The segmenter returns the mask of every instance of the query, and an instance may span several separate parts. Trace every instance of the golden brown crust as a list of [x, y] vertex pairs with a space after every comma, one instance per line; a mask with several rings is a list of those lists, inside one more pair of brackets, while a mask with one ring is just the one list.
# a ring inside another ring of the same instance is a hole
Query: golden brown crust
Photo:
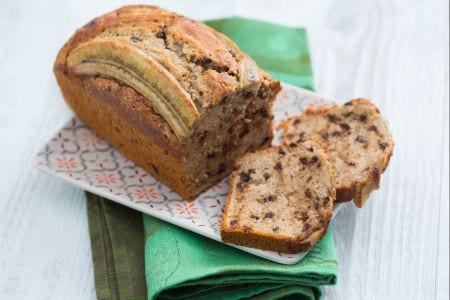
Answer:
[[194, 196], [187, 182], [184, 178], [184, 170], [183, 153], [178, 141], [170, 131], [166, 123], [158, 121], [157, 117], [143, 101], [139, 101], [139, 96], [131, 97], [124, 97], [124, 93], [135, 93], [132, 89], [126, 90], [122, 87], [117, 94], [117, 83], [111, 80], [71, 77], [59, 71], [55, 72], [62, 91], [67, 102], [83, 123], [87, 124], [101, 137], [105, 139], [136, 163], [144, 168], [163, 183], [173, 188], [185, 199], [192, 200]]
[[[290, 118], [280, 124], [279, 128], [284, 129], [283, 140], [285, 144], [295, 143], [301, 140], [305, 137], [321, 137], [323, 143], [326, 147], [335, 146], [335, 142], [329, 135], [329, 131], [323, 123], [314, 127], [307, 129], [304, 124], [313, 118], [317, 117], [323, 120], [328, 118], [327, 122], [340, 125], [343, 129], [336, 131], [338, 135], [337, 139], [339, 140], [349, 128], [345, 128], [348, 122], [343, 119], [341, 115], [343, 111], [349, 114], [349, 118], [364, 117], [357, 121], [357, 127], [361, 134], [369, 134], [374, 136], [377, 141], [374, 141], [381, 150], [382, 154], [375, 163], [368, 166], [369, 172], [365, 172], [364, 178], [350, 182], [343, 182], [337, 181], [336, 186], [337, 197], [335, 202], [345, 202], [353, 199], [356, 206], [360, 208], [363, 206], [371, 192], [379, 188], [381, 175], [386, 169], [393, 153], [394, 143], [393, 139], [385, 122], [382, 118], [377, 107], [367, 99], [358, 98], [350, 101], [343, 105], [334, 105], [330, 107], [324, 107], [308, 108], [303, 115]], [[363, 110], [365, 114], [357, 115], [350, 111], [355, 107]], [[348, 151], [348, 149], [333, 149], [338, 152], [338, 156], [342, 158], [344, 151]], [[335, 164], [334, 170], [338, 179], [341, 174]], [[361, 140], [361, 142], [368, 143], [372, 141]], [[333, 118], [337, 117], [336, 120], [330, 119], [330, 114]], [[349, 162], [350, 164], [359, 162]], [[302, 136], [301, 132], [305, 132]]]

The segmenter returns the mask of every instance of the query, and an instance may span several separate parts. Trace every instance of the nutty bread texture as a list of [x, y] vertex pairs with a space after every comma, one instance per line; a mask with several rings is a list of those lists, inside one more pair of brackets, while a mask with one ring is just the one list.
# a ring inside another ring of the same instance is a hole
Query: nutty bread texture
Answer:
[[138, 5], [123, 7], [93, 20], [77, 31], [58, 53], [54, 67], [54, 72], [66, 101], [78, 117], [98, 134], [162, 182], [175, 190], [186, 200], [191, 200], [226, 176], [231, 172], [233, 160], [243, 153], [270, 146], [272, 138], [272, 105], [281, 85], [263, 71], [227, 37], [199, 22], [153, 6]]
[[308, 250], [324, 236], [332, 216], [333, 204], [336, 194], [332, 169], [321, 146], [312, 140], [308, 140], [297, 145], [273, 147], [253, 153], [246, 154], [237, 160], [231, 177], [229, 193], [221, 225], [221, 235], [223, 242], [285, 253], [296, 253]]
[[326, 146], [326, 151], [336, 177], [337, 201], [343, 202], [353, 200], [357, 207], [362, 207], [372, 191], [379, 188], [381, 175], [387, 167], [394, 148], [394, 140], [386, 122], [382, 117], [377, 107], [367, 99], [354, 99], [342, 105], [336, 105], [329, 107], [309, 108], [303, 115], [290, 118], [279, 126], [284, 129], [283, 140], [285, 144], [301, 142], [305, 138], [313, 138], [318, 140]]

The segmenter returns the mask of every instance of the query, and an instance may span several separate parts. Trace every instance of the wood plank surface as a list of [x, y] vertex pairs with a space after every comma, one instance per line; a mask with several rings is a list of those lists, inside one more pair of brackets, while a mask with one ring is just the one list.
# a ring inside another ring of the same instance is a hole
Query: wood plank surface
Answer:
[[[448, 299], [449, 293], [449, 1], [370, 1], [366, 0], [332, 1], [255, 1], [180, 1], [169, 0], [151, 2], [201, 20], [237, 15], [271, 21], [293, 26], [303, 26], [308, 29], [317, 92], [341, 102], [360, 95], [373, 99], [390, 122], [397, 145], [390, 166], [382, 179], [382, 188], [374, 194], [363, 210], [345, 207], [333, 224], [339, 260], [340, 277], [337, 286], [326, 288], [326, 299]], [[0, 293], [0, 299], [95, 299], [95, 293], [85, 203], [82, 191], [35, 170], [31, 164], [36, 151], [73, 115], [64, 103], [51, 70], [56, 53], [74, 30], [96, 16], [125, 4], [120, 1], [2, 0], [0, 4]]]

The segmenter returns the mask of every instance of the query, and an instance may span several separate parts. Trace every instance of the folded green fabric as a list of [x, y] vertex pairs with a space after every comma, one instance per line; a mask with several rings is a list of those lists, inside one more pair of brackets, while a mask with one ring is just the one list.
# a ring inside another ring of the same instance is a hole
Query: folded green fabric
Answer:
[[[145, 235], [145, 272], [148, 291], [145, 289], [144, 274], [144, 241], [141, 214], [100, 197], [87, 193], [88, 200], [88, 213], [97, 296], [100, 299], [145, 299], [148, 292], [148, 299], [152, 299], [157, 297], [171, 299], [189, 298], [194, 299], [237, 299], [251, 297], [255, 299], [319, 299], [322, 294], [321, 285], [335, 284], [337, 276], [337, 264], [331, 228], [321, 242], [297, 265], [287, 266], [261, 259], [241, 251], [144, 215]], [[254, 58], [260, 67], [264, 69], [277, 79], [302, 87], [313, 89], [313, 81], [306, 35], [304, 29], [294, 29], [262, 22], [237, 18], [206, 22], [207, 24], [226, 34], [237, 43], [240, 48]]]
[[258, 66], [269, 73], [278, 80], [311, 90], [313, 89], [313, 79], [309, 51], [305, 29], [294, 28], [253, 20], [235, 17], [231, 18], [209, 21], [205, 23], [228, 36], [238, 45], [241, 50], [249, 55], [257, 62]]
[[97, 298], [101, 300], [105, 299], [147, 299], [147, 294], [145, 277], [144, 258], [144, 231], [141, 213], [96, 195], [86, 192], [89, 227], [94, 270], [94, 275]]
[[337, 264], [333, 239], [331, 231], [327, 233], [321, 242], [309, 252], [307, 256], [299, 263], [291, 266], [283, 265], [253, 256], [242, 251], [179, 228], [148, 216], [144, 216], [144, 223], [146, 238], [145, 256], [146, 260], [146, 274], [149, 300], [158, 297], [165, 299], [240, 299], [257, 296], [262, 297], [270, 296], [272, 300], [295, 294], [296, 298], [313, 299], [321, 298], [321, 285], [335, 284]]

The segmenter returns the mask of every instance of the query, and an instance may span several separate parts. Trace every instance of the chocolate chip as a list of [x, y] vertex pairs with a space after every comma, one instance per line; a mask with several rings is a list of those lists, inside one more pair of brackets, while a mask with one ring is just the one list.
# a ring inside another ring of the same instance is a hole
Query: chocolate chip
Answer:
[[317, 163], [319, 159], [318, 158], [318, 157], [314, 155], [311, 159], [311, 163], [313, 163], [313, 164]]
[[309, 147], [306, 149], [310, 152], [314, 152], [314, 150], [312, 146], [310, 147]]
[[301, 132], [299, 135], [298, 143], [299, 142], [303, 142], [306, 134], [305, 132]]
[[296, 126], [301, 123], [301, 120], [299, 119], [295, 119], [293, 123], [294, 126]]
[[369, 127], [369, 131], [379, 132], [378, 131], [378, 129], [376, 125], [372, 125]]
[[349, 106], [353, 105], [352, 101], [350, 101], [346, 103], [345, 102], [344, 106]]
[[319, 201], [315, 201], [314, 204], [314, 208], [316, 211], [319, 210]]
[[267, 110], [263, 108], [257, 111], [259, 112], [256, 113], [260, 114], [263, 118], [268, 118], [270, 116]]
[[199, 63], [203, 66], [205, 66], [209, 65], [212, 61], [210, 58], [206, 57], [205, 57], [201, 59]]
[[141, 42], [142, 40], [142, 39], [136, 36], [132, 35], [130, 38], [131, 41], [135, 43], [137, 42]]
[[265, 137], [261, 143], [261, 145], [264, 145], [271, 141], [271, 137], [267, 136], [268, 137]]
[[306, 157], [302, 157], [299, 159], [301, 164], [305, 166], [308, 164], [308, 159]]
[[264, 217], [265, 218], [273, 218], [274, 214], [273, 212], [267, 212]]
[[202, 143], [204, 142], [208, 135], [208, 131], [204, 131], [202, 132], [198, 135], [198, 139], [199, 143], [203, 144]]
[[286, 137], [288, 138], [286, 139], [292, 140], [294, 136], [294, 135], [290, 133], [288, 133]]
[[270, 177], [271, 176], [267, 173], [264, 173], [263, 176], [265, 180], [268, 180]]
[[275, 227], [272, 229], [274, 233], [275, 232], [279, 231], [279, 229], [281, 229], [277, 226], [278, 227]]
[[344, 114], [344, 117], [348, 117], [347, 118], [351, 116], [352, 114], [353, 116], [353, 112], [348, 112]]
[[239, 224], [238, 223], [238, 221], [236, 220], [232, 220], [232, 222], [231, 220], [229, 224], [232, 226]]
[[250, 91], [248, 91], [244, 93], [244, 98], [247, 99], [251, 98], [253, 95], [254, 94]]
[[337, 131], [335, 131], [332, 133], [332, 137], [334, 137], [341, 136], [341, 132]]
[[308, 223], [305, 223], [303, 226], [302, 231], [305, 232], [303, 231], [308, 231], [311, 227], [312, 226]]
[[275, 195], [272, 195], [265, 197], [262, 199], [263, 203], [271, 202], [275, 201], [277, 197]]
[[253, 215], [250, 216], [250, 217], [256, 220], [259, 220], [260, 218], [260, 217]]
[[360, 143], [364, 143], [364, 144], [368, 142], [368, 139], [363, 135], [357, 135], [355, 140]]
[[326, 133], [322, 133], [321, 136], [324, 141], [327, 141], [329, 137], [329, 136], [328, 132], [324, 132]]
[[312, 180], [312, 176], [309, 176], [307, 179], [307, 183], [308, 183]]
[[346, 162], [347, 164], [348, 165], [353, 167], [357, 165], [353, 162]]
[[159, 171], [157, 167], [153, 164], [151, 165], [153, 170], [157, 175], [159, 172]]
[[207, 154], [207, 158], [211, 158], [210, 159], [215, 157], [217, 155], [213, 152], [208, 152]]
[[278, 151], [279, 154], [283, 156], [287, 153], [282, 149], [280, 148]]
[[308, 219], [309, 217], [307, 212], [302, 212], [300, 218], [298, 219], [304, 221]]
[[222, 163], [220, 164], [219, 165], [217, 173], [219, 174], [222, 173], [226, 170], [225, 164]]
[[367, 115], [363, 114], [361, 115], [360, 115], [358, 119], [360, 119], [358, 120], [364, 123], [367, 121]]
[[305, 195], [308, 199], [312, 199], [312, 194], [310, 190], [311, 189], [306, 189], [305, 191]]
[[164, 40], [166, 39], [166, 35], [164, 31], [158, 31], [160, 32], [156, 33], [156, 37]]
[[388, 147], [388, 143], [383, 142], [378, 144], [380, 149], [384, 150]]
[[342, 128], [342, 129], [346, 131], [349, 130], [350, 130], [350, 126], [346, 123], [342, 123], [338, 125]]
[[327, 117], [328, 121], [334, 123], [335, 123], [340, 120], [336, 115], [332, 114], [328, 114]]
[[279, 162], [278, 161], [274, 167], [275, 170], [277, 171], [281, 171], [282, 169], [282, 164]]
[[248, 173], [242, 172], [238, 175], [240, 176], [240, 180], [243, 182], [247, 182], [251, 181], [252, 178], [250, 174]]

